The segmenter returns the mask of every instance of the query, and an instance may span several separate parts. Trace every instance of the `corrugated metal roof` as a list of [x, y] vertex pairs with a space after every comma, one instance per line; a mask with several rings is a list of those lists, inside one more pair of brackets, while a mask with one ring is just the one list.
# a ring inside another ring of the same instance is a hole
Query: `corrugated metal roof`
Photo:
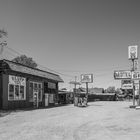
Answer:
[[36, 69], [29, 67], [26, 66], [21, 64], [17, 63], [7, 60], [2, 60], [8, 64], [10, 69], [14, 71], [23, 73], [32, 75], [41, 77], [53, 80], [59, 82], [63, 82], [63, 81], [60, 76], [49, 72], [40, 70], [41, 69]]

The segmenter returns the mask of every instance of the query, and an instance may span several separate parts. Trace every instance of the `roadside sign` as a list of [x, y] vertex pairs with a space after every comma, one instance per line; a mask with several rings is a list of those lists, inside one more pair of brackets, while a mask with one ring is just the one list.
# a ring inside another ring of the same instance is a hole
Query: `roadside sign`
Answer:
[[131, 71], [127, 70], [121, 70], [117, 71], [114, 71], [114, 78], [119, 80], [120, 79], [131, 79]]
[[130, 80], [122, 80], [122, 83], [121, 88], [124, 89], [133, 89], [133, 82]]
[[92, 83], [93, 81], [93, 74], [82, 74], [81, 77], [81, 82], [84, 83]]
[[137, 80], [140, 79], [140, 71], [133, 71], [132, 74], [132, 78], [133, 80]]
[[129, 46], [128, 49], [128, 59], [138, 59], [138, 46]]

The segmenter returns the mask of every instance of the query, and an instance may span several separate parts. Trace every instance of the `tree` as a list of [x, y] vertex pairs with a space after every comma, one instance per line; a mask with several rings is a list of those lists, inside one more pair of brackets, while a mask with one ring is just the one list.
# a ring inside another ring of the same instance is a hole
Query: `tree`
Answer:
[[119, 88], [116, 89], [116, 94], [122, 94], [122, 90]]
[[105, 91], [108, 93], [115, 93], [115, 87], [113, 86], [109, 86], [111, 87], [108, 87]]
[[22, 55], [20, 56], [19, 56], [13, 59], [12, 61], [18, 63], [25, 65], [30, 67], [35, 68], [37, 67], [37, 63], [31, 58], [26, 56], [27, 55]]

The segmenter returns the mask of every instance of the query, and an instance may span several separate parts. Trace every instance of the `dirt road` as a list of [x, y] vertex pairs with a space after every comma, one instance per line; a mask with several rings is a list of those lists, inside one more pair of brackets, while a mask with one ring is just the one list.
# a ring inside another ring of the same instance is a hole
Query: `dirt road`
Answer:
[[90, 105], [85, 108], [74, 107], [73, 105], [70, 105], [53, 108], [47, 109], [41, 109], [26, 111], [20, 111], [12, 112], [4, 117], [0, 117], [0, 140], [140, 140], [140, 110], [130, 109], [129, 106], [132, 105], [132, 102], [93, 102], [88, 104]]

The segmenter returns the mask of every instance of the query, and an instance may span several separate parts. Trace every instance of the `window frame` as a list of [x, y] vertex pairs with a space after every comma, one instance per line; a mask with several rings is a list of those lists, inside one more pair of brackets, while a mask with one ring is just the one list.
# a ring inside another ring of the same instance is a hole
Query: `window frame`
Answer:
[[[23, 101], [26, 100], [26, 84], [24, 85], [24, 98], [23, 99], [21, 99], [18, 97], [18, 99], [15, 98], [15, 88], [18, 85], [19, 87], [18, 89], [19, 90], [19, 96], [20, 96], [20, 87], [21, 85], [20, 84], [11, 84], [11, 83], [8, 83], [8, 101]], [[12, 85], [14, 86], [14, 99], [11, 99], [9, 98], [9, 93], [11, 93], [9, 92], [9, 86]], [[23, 85], [22, 86], [23, 86]]]

